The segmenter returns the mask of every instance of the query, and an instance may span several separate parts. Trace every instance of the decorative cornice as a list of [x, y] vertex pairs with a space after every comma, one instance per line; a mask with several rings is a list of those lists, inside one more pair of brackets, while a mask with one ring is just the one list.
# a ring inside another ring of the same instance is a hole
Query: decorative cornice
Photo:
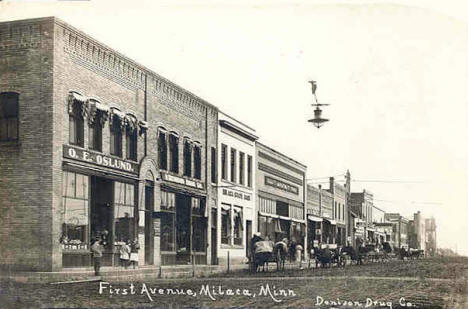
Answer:
[[290, 175], [272, 167], [267, 165], [260, 162], [258, 162], [258, 169], [260, 170], [276, 176], [293, 183], [297, 184], [301, 186], [303, 185], [303, 181], [300, 179], [296, 177]]
[[272, 156], [261, 151], [259, 151], [258, 154], [259, 157], [265, 159], [274, 163], [290, 170], [296, 173], [301, 175], [305, 175], [305, 172], [298, 169], [288, 164], [287, 164], [280, 160], [275, 158]]

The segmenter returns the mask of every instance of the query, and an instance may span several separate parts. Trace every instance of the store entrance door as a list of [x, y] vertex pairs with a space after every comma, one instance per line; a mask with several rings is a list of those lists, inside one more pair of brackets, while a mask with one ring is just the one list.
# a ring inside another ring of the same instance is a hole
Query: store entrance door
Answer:
[[176, 257], [176, 264], [189, 264], [191, 261], [191, 224], [191, 200], [190, 196], [185, 195], [181, 194], [177, 194], [175, 199], [176, 203], [176, 250], [177, 248]]
[[144, 231], [145, 239], [145, 265], [150, 265], [154, 263], [153, 258], [153, 232], [152, 215], [154, 207], [154, 186], [150, 185], [146, 185], [145, 188], [145, 233]]
[[211, 259], [212, 265], [216, 265], [218, 264], [217, 253], [217, 209], [213, 208], [211, 212], [211, 218], [212, 222], [211, 227]]
[[93, 176], [91, 178], [91, 237], [100, 238], [103, 242], [105, 249], [101, 263], [102, 266], [114, 266], [113, 251], [113, 241], [112, 237], [113, 233], [113, 223], [112, 225], [113, 212], [114, 182], [111, 180], [99, 177]]

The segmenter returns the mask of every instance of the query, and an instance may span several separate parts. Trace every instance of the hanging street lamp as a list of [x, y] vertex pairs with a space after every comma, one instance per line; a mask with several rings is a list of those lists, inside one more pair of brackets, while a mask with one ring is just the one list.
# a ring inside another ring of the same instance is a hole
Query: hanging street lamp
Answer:
[[311, 105], [316, 107], [314, 110], [314, 118], [308, 120], [308, 122], [311, 122], [318, 129], [326, 122], [330, 120], [321, 117], [322, 113], [322, 111], [319, 106], [327, 106], [331, 104], [323, 104], [318, 102], [316, 95], [317, 84], [316, 81], [309, 81], [310, 85], [311, 83], [312, 93], [313, 95], [315, 100], [315, 104], [311, 104]]

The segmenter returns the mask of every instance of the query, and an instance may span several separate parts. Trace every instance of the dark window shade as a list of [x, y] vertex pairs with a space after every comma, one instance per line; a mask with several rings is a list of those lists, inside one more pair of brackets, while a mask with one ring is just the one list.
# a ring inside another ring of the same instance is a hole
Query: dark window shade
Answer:
[[159, 168], [163, 170], [167, 170], [167, 148], [166, 133], [165, 133], [161, 131], [159, 132], [158, 141], [158, 146], [159, 164]]
[[126, 151], [127, 159], [135, 161], [137, 160], [137, 131], [136, 129], [132, 131], [127, 131], [126, 138]]
[[191, 177], [192, 171], [192, 164], [191, 159], [192, 153], [191, 146], [189, 141], [185, 141], [184, 144], [183, 154], [184, 156], [184, 176]]
[[194, 147], [194, 178], [199, 179], [201, 179], [201, 151], [200, 146], [196, 145]]
[[216, 168], [216, 150], [213, 146], [211, 149], [211, 181], [212, 183], [216, 183], [217, 181], [217, 176], [216, 178], [217, 173]]

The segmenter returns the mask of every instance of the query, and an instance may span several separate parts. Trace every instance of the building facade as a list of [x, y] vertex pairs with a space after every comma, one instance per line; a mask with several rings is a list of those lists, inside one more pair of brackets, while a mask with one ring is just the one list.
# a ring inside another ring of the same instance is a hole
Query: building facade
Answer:
[[[228, 257], [233, 263], [245, 261], [250, 252], [250, 240], [257, 229], [256, 200], [256, 183], [255, 173], [256, 155], [255, 142], [257, 138], [253, 129], [225, 114], [220, 112], [218, 121], [218, 144], [219, 154], [215, 155], [216, 150], [212, 149], [213, 156], [218, 156], [218, 208], [212, 210], [213, 216], [216, 220], [216, 224], [211, 227], [217, 233], [212, 235], [212, 244], [213, 248], [217, 247], [219, 262], [224, 263]], [[221, 227], [216, 230], [216, 226]]]
[[309, 249], [318, 246], [322, 241], [322, 231], [323, 219], [321, 213], [321, 188], [317, 188], [311, 185], [307, 184], [307, 201], [306, 205], [307, 221], [307, 244]]
[[355, 241], [357, 246], [363, 244], [372, 243], [374, 242], [375, 228], [373, 222], [373, 194], [366, 190], [362, 190], [364, 192], [350, 193], [349, 206], [352, 212], [358, 216], [355, 221]]
[[333, 218], [336, 222], [336, 244], [339, 246], [345, 246], [347, 241], [347, 223], [348, 217], [347, 215], [348, 211], [347, 198], [348, 194], [347, 187], [339, 184], [335, 181], [333, 177], [330, 177], [329, 182], [329, 192], [333, 194]]
[[426, 248], [426, 235], [425, 220], [420, 211], [419, 211], [413, 215], [413, 220], [409, 220], [408, 237], [408, 243], [410, 248], [425, 250]]
[[47, 271], [91, 265], [89, 247], [92, 239], [98, 237], [106, 241], [102, 266], [117, 266], [119, 248], [125, 242], [139, 240], [139, 264], [162, 265], [211, 262], [210, 247], [210, 209], [216, 208], [216, 190], [210, 179], [212, 165], [207, 150], [217, 147], [217, 108], [164, 78], [122, 55], [55, 17], [0, 23], [1, 52], [0, 57], [0, 97], [2, 108], [8, 107], [8, 125], [0, 140], [1, 237], [1, 260], [10, 268]]
[[431, 217], [432, 218], [428, 218], [425, 220], [426, 238], [426, 250], [428, 255], [430, 256], [434, 256], [434, 255], [437, 251], [437, 235], [436, 230], [437, 228], [435, 218]]
[[408, 249], [408, 226], [409, 220], [403, 217], [398, 213], [385, 213], [385, 221], [392, 223], [392, 235], [391, 239], [393, 243], [395, 248], [404, 248]]
[[258, 230], [263, 237], [268, 237], [275, 242], [284, 238], [295, 241], [303, 246], [304, 250], [307, 242], [306, 236], [305, 207], [305, 184], [306, 166], [282, 154], [263, 144], [256, 142], [257, 169], [256, 173], [257, 189], [258, 221]]

